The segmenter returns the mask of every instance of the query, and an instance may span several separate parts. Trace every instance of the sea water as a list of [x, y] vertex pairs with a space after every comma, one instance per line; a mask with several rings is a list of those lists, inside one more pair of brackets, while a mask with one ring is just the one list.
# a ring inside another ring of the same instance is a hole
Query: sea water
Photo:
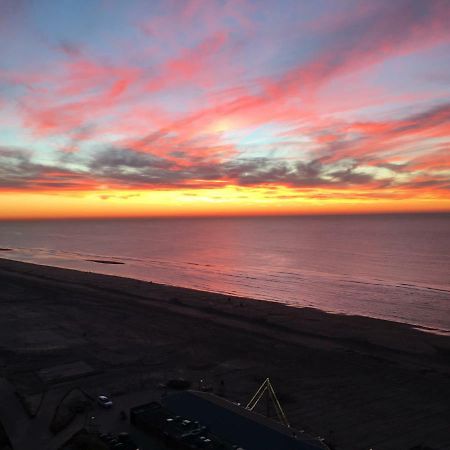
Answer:
[[[0, 252], [0, 257], [41, 264], [116, 275], [185, 287], [280, 302], [299, 307], [314, 307], [330, 312], [373, 317], [408, 323], [439, 331], [450, 332], [450, 214], [445, 214], [288, 217], [104, 220], [0, 222], [0, 247], [12, 249]], [[98, 260], [124, 263], [112, 265], [89, 261]]]

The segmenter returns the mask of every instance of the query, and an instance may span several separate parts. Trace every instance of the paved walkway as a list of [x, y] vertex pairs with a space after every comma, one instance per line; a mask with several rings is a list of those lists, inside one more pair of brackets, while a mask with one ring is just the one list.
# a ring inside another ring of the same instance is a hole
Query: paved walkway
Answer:
[[[50, 447], [58, 448], [64, 442], [82, 425], [76, 420], [66, 429], [54, 436], [49, 429], [50, 422], [54, 413], [54, 408], [60, 398], [64, 393], [60, 390], [51, 391], [45, 395], [40, 409], [38, 415], [34, 418], [30, 418], [15, 393], [14, 386], [6, 379], [0, 377], [0, 419], [13, 446], [14, 450], [31, 450], [46, 449]], [[52, 445], [54, 440], [55, 446]]]
[[[0, 377], [0, 419], [15, 450], [20, 450], [24, 447], [20, 447], [18, 442], [21, 435], [25, 434], [30, 421], [18, 398], [15, 394], [14, 386], [5, 379]], [[27, 450], [33, 448], [29, 446]]]

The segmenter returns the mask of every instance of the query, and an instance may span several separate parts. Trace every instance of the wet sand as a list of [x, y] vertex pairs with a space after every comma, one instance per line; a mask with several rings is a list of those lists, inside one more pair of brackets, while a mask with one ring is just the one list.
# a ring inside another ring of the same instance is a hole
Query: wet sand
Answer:
[[[195, 388], [201, 378], [216, 391], [223, 390], [226, 397], [245, 404], [266, 377], [270, 377], [292, 426], [326, 438], [337, 449], [410, 449], [420, 445], [435, 449], [450, 449], [450, 337], [426, 333], [409, 325], [361, 317], [336, 315], [308, 308], [292, 308], [281, 304], [239, 298], [115, 277], [35, 265], [0, 259], [0, 377], [32, 402], [42, 393], [77, 385], [94, 395], [106, 391], [117, 398], [142, 391], [158, 393], [157, 386], [171, 378], [182, 376], [193, 381]], [[13, 406], [7, 419], [3, 418], [4, 404], [0, 417], [11, 428]]]
[[101, 264], [119, 265], [123, 265], [124, 263], [119, 261], [101, 260], [93, 259], [89, 259], [85, 261], [87, 261], [96, 263]]

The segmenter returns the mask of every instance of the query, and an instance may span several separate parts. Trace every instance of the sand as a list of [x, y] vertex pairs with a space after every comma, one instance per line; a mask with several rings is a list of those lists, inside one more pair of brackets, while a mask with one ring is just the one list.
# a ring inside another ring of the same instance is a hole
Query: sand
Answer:
[[[337, 449], [408, 449], [415, 448], [450, 449], [450, 337], [428, 333], [409, 325], [361, 317], [330, 314], [309, 308], [293, 308], [281, 304], [233, 297], [122, 278], [29, 264], [0, 259], [0, 417], [16, 449], [27, 448], [27, 441], [20, 430], [22, 426], [29, 426], [28, 436], [35, 434], [33, 448], [55, 448], [54, 437], [38, 428], [44, 427], [58, 393], [75, 385], [94, 395], [106, 392], [118, 399], [143, 399], [144, 395], [156, 397], [161, 394], [157, 386], [173, 377], [184, 377], [199, 385], [201, 379], [216, 392], [221, 391], [229, 399], [245, 404], [266, 377], [270, 377], [292, 426], [323, 437]], [[28, 425], [9, 390], [17, 390], [29, 403], [37, 402], [45, 391], [46, 398], [33, 423]]]

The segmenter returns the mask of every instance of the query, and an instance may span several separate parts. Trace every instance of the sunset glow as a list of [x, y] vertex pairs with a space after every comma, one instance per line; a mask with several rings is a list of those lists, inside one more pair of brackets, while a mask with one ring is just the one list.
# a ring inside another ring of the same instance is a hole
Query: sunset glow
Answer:
[[60, 1], [20, 2], [0, 0], [0, 39], [0, 86], [0, 219], [24, 219], [41, 218], [370, 213], [379, 212], [450, 211], [450, 6], [447, 0], [351, 1], [200, 1]]

